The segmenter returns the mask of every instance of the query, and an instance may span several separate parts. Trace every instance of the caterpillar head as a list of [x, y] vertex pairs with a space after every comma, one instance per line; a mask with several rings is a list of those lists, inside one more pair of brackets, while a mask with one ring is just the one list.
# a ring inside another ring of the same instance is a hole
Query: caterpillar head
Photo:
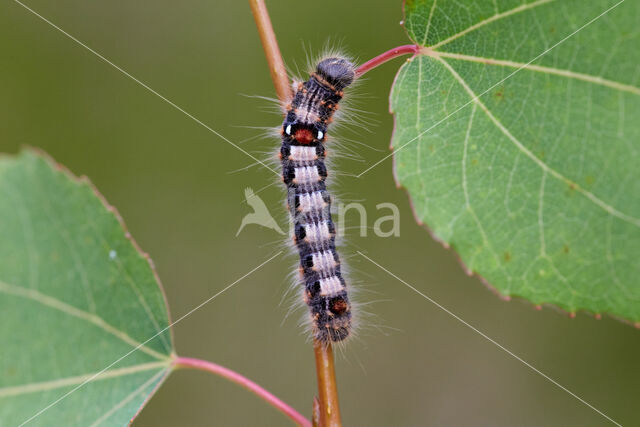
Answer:
[[333, 57], [327, 58], [319, 62], [316, 68], [317, 74], [326, 80], [331, 84], [335, 86], [337, 90], [341, 90], [350, 85], [353, 81], [355, 77], [355, 68], [353, 64], [344, 58]]

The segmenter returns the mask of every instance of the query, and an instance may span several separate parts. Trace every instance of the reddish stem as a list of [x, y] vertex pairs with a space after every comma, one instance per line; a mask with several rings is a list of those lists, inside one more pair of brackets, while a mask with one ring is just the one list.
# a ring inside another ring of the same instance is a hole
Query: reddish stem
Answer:
[[284, 102], [291, 97], [291, 88], [286, 70], [268, 12], [264, 0], [249, 0], [250, 6], [252, 10], [260, 38], [262, 42], [273, 82], [278, 96], [281, 102]]
[[357, 68], [356, 72], [357, 76], [361, 76], [372, 69], [390, 60], [403, 55], [410, 54], [414, 55], [418, 53], [421, 47], [417, 45], [404, 45], [396, 47], [385, 52], [366, 62]]
[[188, 368], [206, 371], [225, 378], [239, 385], [252, 392], [283, 413], [300, 426], [311, 427], [311, 422], [291, 407], [271, 393], [247, 378], [229, 369], [211, 362], [194, 358], [182, 357], [176, 357], [173, 362], [173, 366], [177, 368]]

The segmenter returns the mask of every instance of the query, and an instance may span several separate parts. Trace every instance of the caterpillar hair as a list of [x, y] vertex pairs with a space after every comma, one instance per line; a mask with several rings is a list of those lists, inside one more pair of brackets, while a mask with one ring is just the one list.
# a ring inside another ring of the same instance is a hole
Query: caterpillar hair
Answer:
[[304, 300], [309, 309], [313, 337], [323, 343], [339, 342], [349, 337], [352, 325], [352, 308], [347, 291], [347, 285], [343, 277], [340, 259], [336, 250], [336, 228], [331, 215], [331, 199], [325, 183], [328, 174], [325, 159], [326, 155], [325, 144], [327, 131], [346, 89], [356, 77], [354, 65], [342, 56], [332, 56], [319, 61], [307, 81], [294, 84], [294, 94], [289, 104], [285, 107], [286, 115], [281, 130], [282, 143], [280, 153], [283, 181], [287, 189], [287, 203], [294, 227], [293, 239], [300, 258], [300, 278], [303, 288]]

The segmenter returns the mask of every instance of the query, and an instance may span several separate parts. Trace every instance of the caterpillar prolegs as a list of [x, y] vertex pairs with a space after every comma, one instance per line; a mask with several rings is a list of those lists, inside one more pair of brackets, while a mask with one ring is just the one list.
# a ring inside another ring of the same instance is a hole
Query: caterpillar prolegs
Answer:
[[300, 268], [304, 289], [304, 298], [310, 312], [312, 324], [312, 332], [315, 339], [325, 343], [342, 341], [349, 335], [351, 328], [351, 308], [335, 242], [336, 232], [330, 211], [331, 199], [326, 187], [325, 140], [327, 129], [343, 95], [343, 89], [350, 85], [355, 77], [355, 68], [348, 60], [336, 57], [321, 60], [308, 80], [294, 87], [295, 93], [287, 109], [282, 128], [282, 144], [280, 154], [283, 180], [287, 187], [287, 197], [288, 207], [294, 223], [294, 242], [300, 255]]

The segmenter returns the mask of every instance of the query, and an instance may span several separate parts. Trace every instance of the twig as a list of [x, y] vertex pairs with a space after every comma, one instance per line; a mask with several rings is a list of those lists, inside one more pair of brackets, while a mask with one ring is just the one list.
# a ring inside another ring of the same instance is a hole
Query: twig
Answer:
[[319, 419], [320, 427], [331, 426], [341, 426], [341, 420], [337, 388], [337, 384], [335, 379], [334, 358], [331, 345], [314, 341], [314, 347], [319, 394], [318, 398], [319, 404], [317, 408], [314, 404], [314, 410], [319, 410], [319, 414], [314, 414], [313, 419]]
[[271, 22], [264, 0], [249, 0], [258, 31], [265, 53], [270, 70], [271, 76], [279, 99], [282, 103], [290, 98], [292, 90], [289, 83], [289, 80]]
[[173, 362], [174, 368], [188, 368], [206, 371], [223, 377], [239, 385], [252, 392], [283, 413], [290, 418], [300, 426], [311, 427], [311, 422], [298, 412], [271, 393], [247, 378], [227, 368], [221, 366], [214, 363], [198, 359], [183, 357], [176, 357]]
[[[335, 375], [333, 352], [330, 345], [324, 345], [318, 342], [314, 342], [314, 348], [318, 381], [319, 405], [314, 405], [314, 409], [319, 408], [319, 414], [314, 413], [314, 419], [319, 419], [320, 427], [331, 426], [341, 426], [340, 414]], [[286, 71], [264, 0], [249, 0], [249, 1], [263, 46], [273, 82], [279, 99], [283, 102], [291, 98], [291, 89]]]
[[410, 54], [417, 55], [420, 51], [420, 46], [416, 45], [404, 45], [396, 47], [385, 52], [366, 62], [357, 68], [356, 72], [357, 76], [361, 76], [372, 69], [390, 60], [403, 55]]

